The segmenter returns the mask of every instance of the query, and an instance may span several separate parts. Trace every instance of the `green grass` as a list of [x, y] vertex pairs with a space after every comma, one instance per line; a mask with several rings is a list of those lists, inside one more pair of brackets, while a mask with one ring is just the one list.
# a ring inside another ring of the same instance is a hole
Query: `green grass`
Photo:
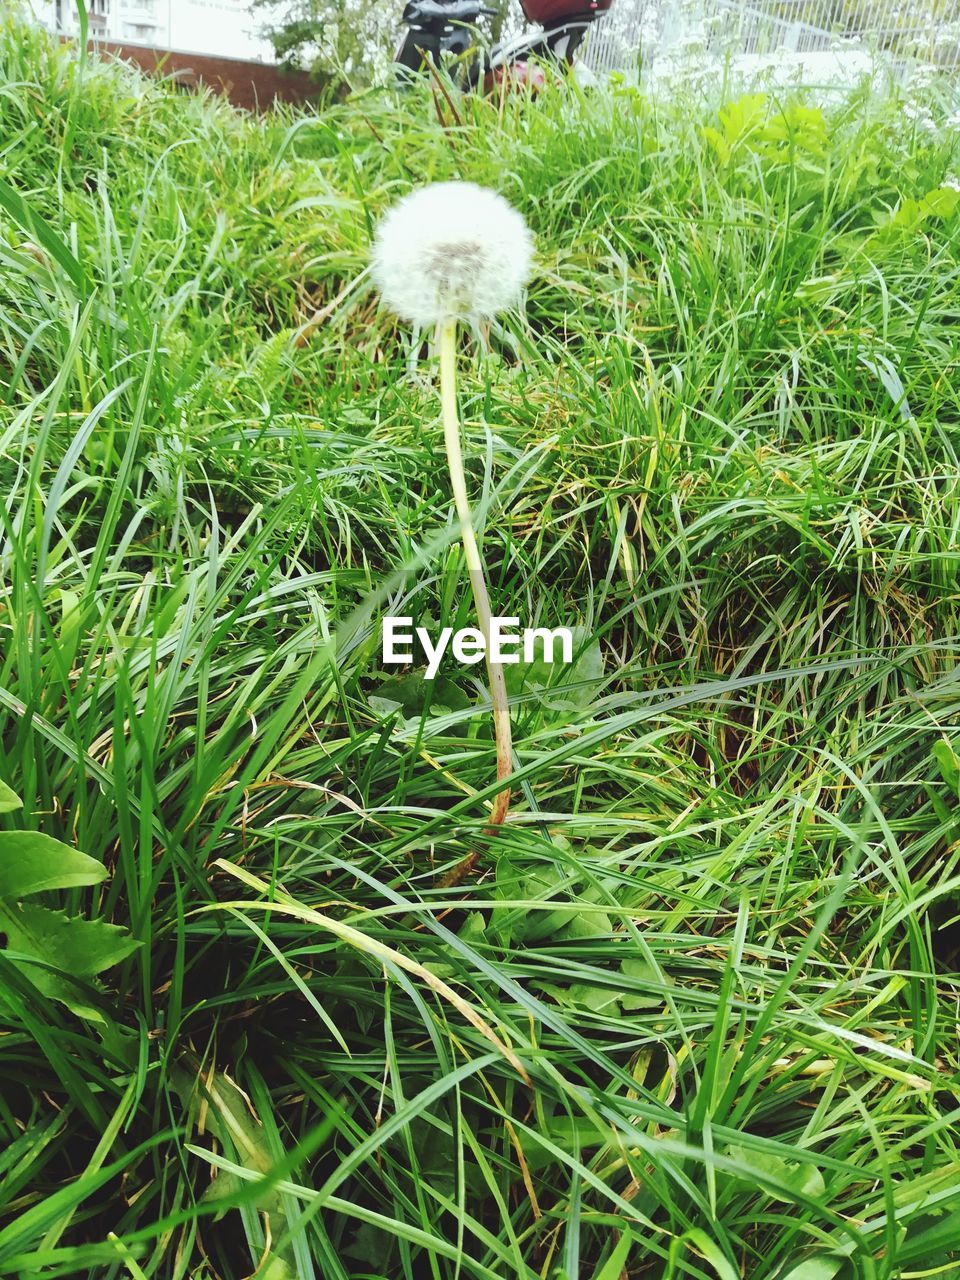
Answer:
[[[0, 822], [64, 839], [108, 866], [103, 886], [48, 895], [49, 904], [128, 928], [142, 945], [81, 995], [101, 1018], [78, 1017], [14, 950], [0, 953], [0, 1276], [478, 1280], [816, 1280], [960, 1275], [958, 1015], [960, 487], [960, 217], [940, 187], [960, 166], [957, 132], [909, 120], [900, 91], [854, 93], [820, 113], [804, 100], [653, 101], [626, 89], [445, 105], [423, 93], [370, 92], [313, 115], [250, 117], [58, 48], [8, 22], [0, 44], [0, 775], [26, 802]], [[412, 184], [458, 176], [495, 186], [528, 216], [540, 251], [525, 315], [506, 318], [483, 357], [464, 344], [461, 403], [495, 606], [531, 624], [580, 626], [576, 666], [525, 673], [511, 685], [518, 790], [507, 829], [485, 833], [495, 765], [488, 709], [474, 670], [447, 666], [435, 684], [380, 668], [378, 620], [387, 611], [466, 626], [472, 611], [452, 518], [432, 364], [408, 371], [409, 336], [378, 308], [364, 272], [375, 219]], [[475, 852], [476, 874], [453, 891], [438, 888], [444, 873]], [[923, 98], [937, 123], [953, 106], [936, 85]]]

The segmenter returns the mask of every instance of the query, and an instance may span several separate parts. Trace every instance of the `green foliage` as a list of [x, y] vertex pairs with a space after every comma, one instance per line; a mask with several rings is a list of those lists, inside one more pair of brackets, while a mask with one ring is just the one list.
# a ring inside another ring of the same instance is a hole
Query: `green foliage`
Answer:
[[723, 164], [730, 164], [738, 147], [743, 147], [769, 161], [784, 159], [795, 165], [797, 152], [823, 155], [827, 142], [827, 125], [821, 108], [807, 106], [799, 102], [773, 103], [765, 93], [748, 93], [720, 108], [718, 112], [719, 129], [704, 125], [703, 134]]
[[[15, 961], [23, 967], [37, 987], [51, 997], [62, 1001], [76, 1013], [99, 1020], [102, 1016], [76, 997], [76, 984], [69, 979], [88, 979], [123, 960], [138, 945], [124, 929], [95, 920], [72, 917], [36, 905], [0, 903], [0, 925], [6, 933], [8, 950], [16, 954]], [[34, 961], [50, 967], [48, 972], [36, 965]]]
[[0, 814], [8, 813], [22, 807], [22, 801], [11, 788], [0, 779]]
[[0, 208], [30, 236], [35, 239], [40, 250], [45, 251], [63, 270], [78, 289], [84, 292], [86, 283], [82, 268], [73, 255], [60, 239], [9, 184], [0, 179]]
[[[181, 1066], [173, 1074], [173, 1081], [187, 1114], [187, 1126], [212, 1135], [239, 1171], [234, 1172], [220, 1164], [214, 1165], [213, 1176], [203, 1195], [203, 1202], [215, 1206], [217, 1218], [242, 1201], [245, 1183], [255, 1191], [254, 1205], [277, 1240], [288, 1225], [284, 1213], [284, 1197], [272, 1185], [264, 1189], [255, 1181], [248, 1184], [240, 1170], [263, 1178], [272, 1174], [275, 1158], [265, 1129], [252, 1112], [250, 1101], [228, 1076], [214, 1072], [202, 1078], [194, 1060], [190, 1072]], [[297, 1274], [290, 1250], [285, 1248], [282, 1255], [269, 1248], [262, 1257], [255, 1273], [256, 1280], [289, 1280]], [[203, 1148], [194, 1148], [196, 1155], [207, 1155]]]
[[[934, 83], [921, 102], [934, 127], [911, 124], [903, 92], [713, 100], [550, 85], [534, 102], [369, 92], [319, 113], [248, 116], [5, 24], [1, 38], [0, 251], [0, 800], [6, 947], [0, 954], [0, 1276], [284, 1277], [300, 1280], [712, 1279], [883, 1280], [960, 1266], [957, 1046], [960, 552], [960, 263], [952, 89]], [[375, 219], [412, 184], [458, 176], [497, 186], [525, 212], [537, 236], [538, 266], [523, 316], [508, 316], [460, 369], [471, 486], [498, 610], [533, 627], [577, 627], [577, 662], [510, 673], [518, 785], [506, 829], [487, 831], [494, 748], [485, 693], [472, 668], [383, 672], [377, 628], [386, 612], [458, 628], [471, 612], [449, 504], [431, 355], [378, 309], [364, 272]], [[472, 876], [452, 889], [443, 876], [471, 855]], [[25, 828], [61, 833], [85, 855]]]
[[34, 893], [52, 889], [95, 885], [106, 879], [106, 869], [93, 859], [41, 833], [35, 832], [0, 832], [0, 848], [2, 855], [0, 862], [0, 898], [20, 898]]
[[393, 30], [399, 15], [386, 9], [379, 0], [254, 0], [254, 12], [268, 19], [267, 33], [279, 59], [291, 66], [311, 69], [331, 77], [346, 75], [352, 79], [369, 80], [386, 56], [387, 24]]
[[[125, 929], [99, 921], [75, 917], [19, 900], [37, 893], [100, 884], [107, 876], [106, 868], [97, 861], [44, 834], [30, 831], [0, 831], [0, 931], [6, 938], [5, 952], [39, 990], [68, 1006], [75, 1014], [103, 1022], [103, 1016], [84, 1001], [77, 979], [86, 980], [127, 958], [138, 944]], [[20, 799], [4, 784], [0, 784], [0, 812], [8, 812], [22, 805]]]
[[948, 219], [953, 215], [960, 200], [960, 191], [952, 187], [944, 186], [928, 192], [919, 198], [907, 198], [902, 201], [894, 212], [881, 221], [880, 232], [891, 236], [917, 233], [930, 219]]

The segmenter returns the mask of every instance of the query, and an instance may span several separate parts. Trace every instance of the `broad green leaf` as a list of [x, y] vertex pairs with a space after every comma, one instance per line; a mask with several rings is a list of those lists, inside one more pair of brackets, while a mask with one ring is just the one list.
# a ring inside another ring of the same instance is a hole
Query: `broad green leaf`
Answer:
[[264, 1262], [255, 1274], [254, 1280], [294, 1280], [297, 1273], [284, 1259], [273, 1253], [268, 1253]]
[[[640, 1009], [655, 1008], [662, 1005], [664, 998], [655, 992], [648, 994], [621, 990], [614, 986], [585, 983], [575, 983], [568, 986], [553, 984], [541, 984], [541, 989], [565, 1007], [584, 1008], [599, 1013], [633, 1012]], [[621, 972], [625, 977], [655, 984], [659, 986], [664, 982], [654, 968], [641, 958], [625, 960], [621, 966]]]
[[918, 198], [904, 197], [897, 208], [891, 214], [883, 215], [875, 236], [891, 236], [914, 233], [920, 230], [930, 218], [945, 219], [951, 217], [960, 201], [960, 192], [952, 187], [939, 187]]
[[783, 1280], [832, 1280], [844, 1263], [844, 1259], [835, 1257], [822, 1256], [808, 1257], [783, 1275]]
[[[761, 1189], [763, 1193], [786, 1203], [793, 1203], [787, 1188], [802, 1196], [817, 1199], [823, 1196], [826, 1190], [824, 1179], [819, 1169], [813, 1163], [787, 1160], [767, 1153], [732, 1145], [725, 1151], [728, 1158], [740, 1162], [747, 1170], [754, 1170], [782, 1184], [786, 1191], [781, 1193], [764, 1185]], [[748, 1175], [734, 1175], [739, 1180], [754, 1185]]]
[[395, 1239], [383, 1228], [371, 1223], [361, 1223], [357, 1228], [351, 1242], [342, 1247], [343, 1255], [366, 1265], [367, 1271], [373, 1271], [376, 1266], [382, 1266], [395, 1247]]
[[[458, 978], [461, 973], [459, 954], [451, 945], [443, 945], [442, 952], [450, 957], [449, 961], [435, 961], [425, 962], [425, 967], [436, 976], [443, 979]], [[476, 911], [468, 913], [458, 933], [460, 940], [471, 945], [483, 939], [486, 929], [486, 922], [482, 914]]]
[[[432, 716], [465, 709], [471, 705], [470, 699], [455, 681], [440, 674], [431, 683], [422, 672], [413, 672], [408, 675], [385, 680], [368, 700], [373, 712], [385, 719], [400, 712], [405, 728], [417, 730], [422, 720]], [[448, 732], [456, 736], [465, 736], [469, 730], [465, 724], [451, 726]]]
[[943, 186], [927, 193], [920, 202], [925, 217], [948, 218], [954, 213], [960, 200], [960, 191], [951, 186]]
[[702, 132], [704, 137], [713, 148], [722, 164], [726, 164], [730, 160], [731, 147], [721, 132], [711, 126], [704, 126]]
[[719, 110], [718, 115], [723, 135], [728, 144], [733, 144], [741, 139], [748, 133], [762, 124], [766, 118], [767, 95], [746, 93], [736, 100], [728, 103]]
[[[69, 916], [63, 913], [33, 904], [1, 904], [0, 909], [0, 923], [7, 936], [8, 948], [43, 961], [68, 974], [81, 978], [88, 978], [120, 962], [140, 945], [125, 929], [103, 921]], [[41, 971], [32, 967], [31, 972], [35, 976]]]
[[460, 940], [471, 944], [482, 939], [486, 928], [486, 922], [482, 913], [478, 911], [470, 911], [466, 916], [458, 932]]
[[0, 781], [0, 814], [9, 812], [22, 807], [22, 800], [4, 782]]
[[6, 935], [7, 946], [8, 956], [44, 994], [63, 1003], [79, 1016], [102, 1020], [102, 1016], [83, 1001], [80, 988], [65, 975], [86, 980], [121, 961], [140, 945], [126, 930], [102, 921], [67, 916], [62, 913], [32, 904], [0, 903], [0, 931]]
[[827, 124], [820, 108], [808, 108], [793, 103], [770, 117], [760, 132], [760, 140], [767, 145], [763, 148], [769, 157], [776, 159], [784, 158], [787, 150], [795, 151], [801, 150], [818, 154], [822, 152], [827, 140]]
[[[225, 1150], [234, 1157], [237, 1164], [248, 1170], [262, 1174], [268, 1173], [274, 1164], [263, 1125], [252, 1112], [245, 1096], [225, 1073], [214, 1072], [207, 1076], [201, 1075], [198, 1063], [196, 1076], [191, 1076], [182, 1068], [177, 1068], [174, 1078], [178, 1092], [196, 1124], [202, 1113], [205, 1128], [214, 1134]], [[219, 1170], [203, 1194], [206, 1201], [215, 1202], [234, 1194], [243, 1180], [230, 1170]], [[280, 1213], [280, 1198], [275, 1188], [269, 1187], [256, 1200], [257, 1207], [265, 1212]]]
[[565, 938], [583, 938], [610, 937], [613, 932], [612, 922], [608, 914], [599, 908], [585, 907], [583, 910], [567, 917], [567, 923], [560, 931]]
[[[624, 960], [621, 966], [621, 972], [625, 977], [641, 982], [662, 985], [663, 979], [649, 962], [642, 958]], [[648, 993], [632, 991], [623, 993], [620, 998], [622, 1007], [626, 1012], [662, 1006], [664, 997], [655, 991]]]
[[940, 738], [932, 747], [932, 753], [945, 783], [954, 791], [960, 792], [960, 760], [953, 748], [952, 743]]
[[590, 638], [587, 628], [576, 626], [571, 628], [573, 643], [573, 662], [567, 665], [559, 661], [559, 649], [555, 646], [556, 660], [547, 662], [542, 642], [535, 651], [538, 655], [533, 662], [512, 664], [505, 669], [505, 680], [511, 696], [536, 691], [541, 705], [554, 710], [585, 710], [595, 701], [598, 689], [604, 680], [602, 651], [598, 640]]
[[12, 832], [0, 832], [0, 899], [19, 899], [28, 895], [49, 890], [88, 886], [98, 884], [106, 878], [107, 872], [102, 863], [45, 834], [37, 832], [16, 831]]
[[509, 905], [495, 907], [491, 916], [490, 928], [505, 942], [524, 940], [533, 941], [550, 933], [553, 927], [552, 921], [566, 923], [567, 915], [547, 909], [539, 910], [534, 906], [523, 905], [519, 908], [512, 903], [545, 903], [556, 894], [556, 890], [564, 878], [556, 866], [542, 866], [525, 875], [510, 858], [499, 859], [496, 868], [496, 896]]
[[[195, 1124], [203, 1114], [205, 1128], [215, 1136], [237, 1165], [260, 1174], [269, 1174], [275, 1162], [265, 1129], [241, 1089], [223, 1071], [202, 1075], [198, 1064], [194, 1075], [181, 1066], [176, 1067], [172, 1075], [177, 1091]], [[271, 1235], [275, 1238], [282, 1235], [287, 1223], [280, 1194], [274, 1186], [267, 1186], [255, 1199], [256, 1206], [268, 1219]], [[253, 1280], [292, 1280], [297, 1271], [292, 1267], [292, 1256], [268, 1251], [254, 1275]], [[210, 1204], [234, 1195], [245, 1180], [230, 1170], [220, 1170], [207, 1186], [203, 1199]]]
[[617, 1015], [618, 1011], [618, 1003], [623, 994], [614, 987], [606, 987], [584, 983], [574, 983], [567, 987], [543, 983], [536, 984], [547, 994], [553, 997], [562, 1007], [589, 1010], [596, 1013]]
[[578, 983], [569, 988], [569, 998], [575, 1005], [584, 1007], [598, 1013], [611, 1012], [616, 1012], [616, 1006], [622, 994], [615, 989], [587, 984]]

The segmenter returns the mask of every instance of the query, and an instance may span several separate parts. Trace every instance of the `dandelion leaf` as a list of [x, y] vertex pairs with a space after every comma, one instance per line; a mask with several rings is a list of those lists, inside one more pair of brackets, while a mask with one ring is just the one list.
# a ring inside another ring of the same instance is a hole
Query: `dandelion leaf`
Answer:
[[84, 1001], [75, 978], [88, 982], [97, 974], [121, 961], [140, 945], [122, 928], [100, 921], [68, 916], [60, 912], [32, 904], [0, 903], [0, 929], [6, 936], [8, 958], [22, 970], [41, 992], [64, 1004], [79, 1016], [102, 1022], [102, 1016]]
[[22, 806], [22, 801], [11, 788], [0, 780], [0, 814], [10, 812]]
[[21, 898], [36, 893], [50, 890], [91, 886], [99, 883], [106, 878], [107, 872], [102, 863], [45, 834], [37, 832], [17, 831], [0, 833], [0, 900]]

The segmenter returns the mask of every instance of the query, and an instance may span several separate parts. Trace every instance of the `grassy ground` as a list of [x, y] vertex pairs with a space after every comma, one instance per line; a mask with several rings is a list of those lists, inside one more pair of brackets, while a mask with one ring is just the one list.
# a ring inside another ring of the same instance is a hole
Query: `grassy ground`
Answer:
[[[43, 965], [9, 939], [0, 964], [0, 1276], [262, 1278], [808, 1280], [960, 1275], [957, 1028], [960, 531], [960, 221], [947, 180], [960, 164], [941, 93], [854, 95], [822, 114], [797, 100], [656, 104], [630, 91], [548, 91], [535, 103], [456, 102], [374, 92], [315, 116], [254, 119], [74, 56], [8, 25], [0, 42], [0, 776], [25, 802], [0, 823], [62, 839], [107, 865], [103, 885], [49, 893], [48, 905], [128, 929], [140, 946], [91, 982], [56, 950]], [[434, 684], [380, 667], [378, 619], [388, 611], [467, 625], [471, 606], [451, 517], [432, 364], [409, 367], [410, 337], [379, 309], [364, 273], [376, 217], [414, 183], [460, 176], [498, 187], [531, 221], [540, 254], [524, 317], [508, 317], [485, 357], [465, 343], [460, 377], [472, 476], [499, 613], [580, 628], [574, 667], [524, 670], [511, 686], [518, 792], [508, 829], [485, 834], [495, 754], [478, 670], [447, 666]], [[439, 888], [444, 872], [476, 852], [476, 874], [454, 891]]]

